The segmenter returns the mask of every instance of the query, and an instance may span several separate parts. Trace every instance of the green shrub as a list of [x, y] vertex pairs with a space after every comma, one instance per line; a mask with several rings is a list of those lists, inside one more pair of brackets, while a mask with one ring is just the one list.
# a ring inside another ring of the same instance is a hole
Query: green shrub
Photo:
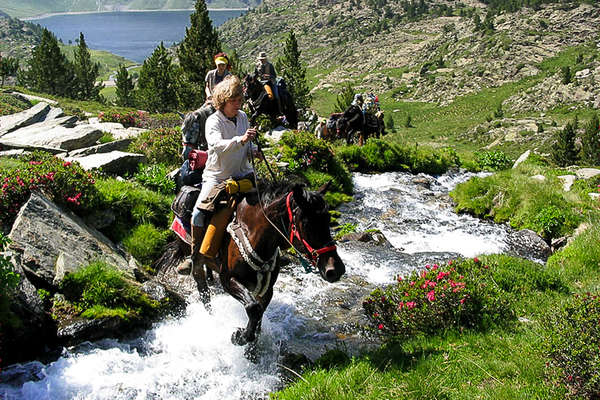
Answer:
[[147, 313], [153, 313], [158, 306], [157, 302], [150, 299], [133, 283], [127, 280], [123, 272], [112, 266], [101, 261], [96, 261], [74, 273], [67, 274], [60, 284], [60, 291], [64, 294], [66, 299], [74, 305], [82, 312], [82, 316], [89, 318], [97, 318], [108, 315], [119, 315], [126, 319], [135, 318]]
[[535, 229], [543, 238], [548, 239], [560, 236], [560, 234], [565, 224], [569, 210], [562, 209], [554, 205], [542, 208], [535, 216], [533, 222]]
[[3, 168], [0, 192], [0, 221], [3, 226], [11, 226], [19, 210], [28, 199], [32, 190], [39, 190], [45, 194], [58, 205], [63, 206], [81, 215], [95, 206], [98, 197], [95, 185], [95, 177], [75, 163], [68, 162], [43, 152], [35, 152], [21, 158], [14, 168]]
[[512, 161], [506, 156], [504, 152], [500, 151], [487, 151], [485, 152], [475, 152], [475, 158], [476, 162], [480, 169], [484, 170], [495, 171], [506, 169], [512, 165]]
[[554, 177], [550, 176], [546, 181], [542, 182], [531, 179], [530, 175], [541, 173], [551, 174], [539, 167], [535, 167], [531, 170], [526, 167], [515, 169], [505, 170], [484, 178], [476, 177], [458, 185], [450, 194], [456, 203], [455, 210], [459, 212], [466, 212], [481, 218], [489, 218], [499, 223], [508, 222], [514, 229], [532, 229], [547, 240], [567, 234], [573, 231], [583, 218], [583, 211], [591, 208], [589, 198], [575, 193], [565, 193], [561, 188], [561, 183]]
[[543, 351], [548, 359], [548, 371], [555, 380], [567, 387], [569, 392], [573, 397], [591, 399], [599, 398], [600, 389], [600, 296], [588, 294], [577, 295], [559, 309], [553, 308], [541, 321], [546, 333], [542, 346]]
[[[5, 297], [14, 290], [17, 286], [20, 280], [20, 276], [14, 270], [10, 262], [10, 257], [0, 254], [0, 298]], [[10, 240], [4, 234], [0, 232], [0, 251], [4, 252]]]
[[381, 172], [390, 171], [409, 171], [415, 173], [423, 172], [430, 174], [440, 174], [446, 172], [450, 167], [459, 165], [459, 160], [454, 150], [448, 148], [436, 150], [403, 145], [391, 143], [385, 140], [370, 138], [363, 147], [349, 146], [340, 147], [336, 151], [338, 156], [352, 169], [364, 172], [375, 171]]
[[135, 179], [146, 187], [167, 195], [175, 193], [176, 187], [175, 181], [167, 176], [171, 171], [171, 168], [164, 164], [139, 164], [138, 171], [135, 175]]
[[435, 334], [441, 331], [454, 328], [469, 328], [484, 329], [513, 320], [515, 316], [512, 297], [500, 288], [494, 280], [489, 266], [475, 257], [473, 260], [452, 261], [441, 267], [436, 264], [432, 266], [427, 265], [425, 270], [413, 272], [406, 280], [398, 276], [398, 283], [383, 289], [377, 288], [363, 303], [363, 308], [368, 319], [370, 329], [386, 339], [403, 339], [420, 334]]
[[170, 166], [181, 166], [181, 130], [178, 128], [160, 128], [158, 129], [143, 132], [135, 138], [129, 147], [129, 151], [144, 154], [150, 164], [157, 164], [161, 163]]
[[596, 279], [600, 270], [600, 246], [597, 245], [600, 243], [600, 226], [596, 220], [590, 227], [580, 234], [576, 236], [570, 245], [553, 254], [547, 261], [548, 268], [559, 270], [564, 270], [571, 279], [580, 281], [587, 278], [592, 279]]
[[334, 153], [327, 142], [317, 138], [309, 132], [294, 131], [283, 134], [280, 143], [281, 147], [282, 161], [289, 162], [289, 170], [293, 173], [303, 176], [309, 183], [310, 187], [314, 189], [331, 180], [333, 184], [333, 191], [344, 192], [342, 193], [351, 194], [353, 188], [351, 176], [349, 172], [345, 167], [342, 162]]
[[151, 224], [157, 227], [167, 228], [170, 221], [171, 212], [170, 207], [173, 197], [154, 192], [142, 187], [138, 184], [130, 182], [116, 180], [112, 179], [99, 180], [96, 184], [101, 201], [98, 209], [110, 209], [115, 215], [115, 222], [107, 228], [103, 228], [102, 232], [115, 242], [119, 242], [128, 235], [134, 226], [145, 224]]
[[10, 95], [11, 94], [0, 93], [0, 116], [8, 115], [20, 112], [30, 107], [30, 105], [26, 102], [17, 98], [17, 97]]
[[123, 244], [129, 253], [130, 253], [139, 261], [145, 265], [151, 264], [162, 252], [170, 234], [168, 230], [161, 231], [152, 225], [148, 224], [144, 224], [135, 227], [130, 235], [123, 240]]
[[334, 236], [334, 239], [337, 240], [341, 239], [344, 235], [351, 233], [356, 232], [356, 224], [348, 223], [344, 223], [346, 224], [343, 224], [338, 227]]

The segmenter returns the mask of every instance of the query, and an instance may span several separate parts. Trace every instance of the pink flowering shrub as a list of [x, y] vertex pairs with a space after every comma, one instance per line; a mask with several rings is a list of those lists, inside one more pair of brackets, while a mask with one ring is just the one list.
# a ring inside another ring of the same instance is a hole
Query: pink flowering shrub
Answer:
[[180, 156], [182, 148], [181, 130], [178, 128], [160, 128], [154, 130], [143, 132], [135, 138], [129, 147], [129, 151], [144, 154], [149, 164], [164, 164], [170, 166], [180, 166], [182, 161]]
[[0, 221], [2, 226], [10, 227], [22, 205], [27, 201], [32, 191], [36, 190], [42, 192], [58, 205], [65, 206], [74, 211], [81, 211], [92, 207], [97, 195], [94, 185], [95, 179], [90, 173], [82, 169], [78, 164], [70, 163], [45, 153], [37, 152], [20, 158], [24, 166], [3, 170], [0, 182]]
[[514, 319], [514, 313], [510, 294], [504, 291], [491, 279], [492, 273], [488, 265], [476, 258], [471, 260], [450, 261], [447, 265], [427, 265], [424, 270], [414, 272], [406, 278], [398, 277], [397, 283], [386, 288], [377, 288], [363, 303], [363, 308], [369, 321], [369, 329], [386, 338], [404, 338], [420, 334], [431, 334], [453, 328], [479, 328], [484, 329], [496, 324]]
[[584, 295], [577, 295], [557, 310], [556, 309], [540, 320], [546, 332], [542, 347], [548, 359], [547, 366], [547, 372], [557, 382], [566, 386], [571, 397], [576, 398], [595, 399], [600, 398], [600, 296], [588, 293]]
[[148, 113], [143, 111], [137, 110], [139, 111], [130, 111], [125, 113], [113, 112], [100, 112], [98, 115], [98, 119], [102, 122], [112, 122], [121, 123], [125, 127], [141, 127], [144, 125], [144, 121], [148, 118]]

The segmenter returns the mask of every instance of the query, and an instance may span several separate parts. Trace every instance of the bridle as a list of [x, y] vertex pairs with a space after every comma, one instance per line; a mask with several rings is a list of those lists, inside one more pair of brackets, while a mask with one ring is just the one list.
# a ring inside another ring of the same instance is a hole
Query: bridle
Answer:
[[286, 204], [289, 218], [290, 226], [290, 236], [289, 241], [291, 245], [294, 239], [298, 239], [304, 246], [307, 252], [311, 257], [311, 263], [315, 266], [317, 265], [318, 259], [321, 255], [326, 253], [331, 252], [336, 250], [336, 246], [333, 241], [331, 242], [325, 247], [318, 249], [313, 249], [307, 241], [303, 238], [301, 236], [294, 220], [294, 215], [291, 206], [291, 198], [294, 192], [290, 192], [287, 196], [286, 200]]

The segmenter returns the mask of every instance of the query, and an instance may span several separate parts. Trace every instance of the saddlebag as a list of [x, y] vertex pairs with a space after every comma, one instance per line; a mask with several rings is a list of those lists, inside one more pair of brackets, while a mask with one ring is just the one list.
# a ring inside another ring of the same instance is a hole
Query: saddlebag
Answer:
[[182, 187], [177, 195], [171, 204], [171, 208], [175, 215], [182, 219], [186, 221], [190, 221], [195, 204], [201, 190], [201, 188], [193, 186], [186, 186], [188, 185]]

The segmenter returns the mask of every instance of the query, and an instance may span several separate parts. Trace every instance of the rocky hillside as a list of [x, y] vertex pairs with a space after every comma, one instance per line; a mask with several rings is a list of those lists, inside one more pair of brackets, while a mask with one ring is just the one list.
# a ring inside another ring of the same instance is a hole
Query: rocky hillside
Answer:
[[[3, 0], [0, 4], [3, 11], [14, 17], [31, 17], [51, 13], [86, 11], [112, 11], [135, 10], [150, 10], [189, 9], [194, 8], [195, 0]], [[206, 0], [208, 8], [241, 8], [252, 7], [260, 4], [260, 0]]]
[[41, 28], [37, 25], [31, 23], [23, 22], [0, 11], [0, 53], [4, 56], [16, 57], [17, 58], [29, 57], [31, 51], [35, 45], [39, 43], [41, 36]]
[[[419, 17], [411, 19], [400, 1], [346, 0], [266, 0], [263, 4], [238, 20], [230, 21], [220, 27], [223, 39], [250, 63], [259, 51], [267, 51], [274, 60], [282, 52], [284, 39], [290, 29], [294, 30], [310, 74], [314, 75], [314, 92], [324, 91], [336, 93], [344, 82], [351, 82], [356, 89], [385, 94], [398, 100], [431, 102], [443, 105], [450, 103], [459, 96], [535, 77], [535, 81], [505, 103], [506, 108], [518, 112], [542, 111], [559, 105], [573, 103], [588, 107], [598, 107], [600, 103], [600, 87], [594, 84], [600, 77], [600, 6], [587, 4], [546, 4], [536, 11], [526, 7], [515, 13], [502, 12], [493, 17], [493, 29], [486, 32], [476, 29], [474, 13], [483, 21], [487, 12], [485, 3], [474, 0], [458, 3], [441, 0], [427, 0], [428, 11]], [[563, 83], [559, 64], [552, 62], [565, 52], [577, 52], [577, 62], [571, 65], [572, 83]]]

